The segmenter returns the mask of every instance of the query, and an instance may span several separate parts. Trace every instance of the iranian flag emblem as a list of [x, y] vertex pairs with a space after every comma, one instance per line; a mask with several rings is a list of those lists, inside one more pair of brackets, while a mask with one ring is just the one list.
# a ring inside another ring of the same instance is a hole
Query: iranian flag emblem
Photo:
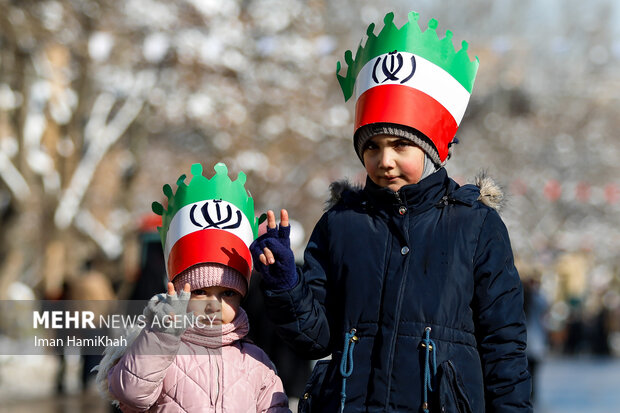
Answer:
[[216, 175], [210, 180], [202, 176], [202, 167], [199, 163], [192, 166], [193, 177], [188, 186], [184, 183], [185, 175], [179, 179], [177, 192], [172, 196], [170, 186], [164, 187], [164, 192], [169, 198], [167, 211], [163, 211], [163, 205], [156, 203], [152, 204], [154, 212], [163, 216], [160, 232], [169, 280], [193, 265], [209, 262], [220, 263], [234, 268], [249, 279], [253, 262], [248, 248], [257, 235], [258, 221], [254, 216], [253, 200], [248, 195], [244, 187], [245, 175], [241, 172], [235, 182], [228, 178], [226, 165], [220, 163], [215, 166]]
[[[399, 29], [393, 24], [393, 13], [389, 13], [384, 19], [385, 25], [377, 37], [373, 34], [374, 24], [369, 25], [367, 43], [358, 49], [354, 60], [349, 50], [345, 55], [345, 60], [349, 65], [346, 76], [337, 76], [347, 101], [355, 93], [356, 102], [354, 127], [356, 131], [362, 126], [377, 123], [391, 123], [408, 126], [422, 133], [433, 142], [443, 163], [447, 157], [449, 144], [454, 137], [467, 107], [472, 90], [478, 66], [478, 58], [471, 62], [467, 54], [467, 43], [463, 42], [463, 48], [457, 53], [452, 43], [452, 34], [448, 31], [445, 38], [439, 39], [436, 33], [437, 21], [432, 19], [427, 30], [422, 33], [417, 22], [419, 14], [411, 12], [407, 23]], [[340, 61], [336, 70], [340, 72]]]

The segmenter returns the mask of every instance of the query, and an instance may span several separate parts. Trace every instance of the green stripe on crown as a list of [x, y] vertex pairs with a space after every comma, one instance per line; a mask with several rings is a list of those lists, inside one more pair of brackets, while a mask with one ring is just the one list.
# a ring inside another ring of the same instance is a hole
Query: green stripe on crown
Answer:
[[459, 82], [471, 94], [479, 63], [478, 56], [472, 62], [467, 54], [468, 43], [463, 40], [461, 48], [457, 53], [452, 42], [452, 32], [448, 31], [443, 39], [439, 39], [436, 30], [438, 23], [434, 18], [429, 21], [427, 30], [422, 32], [418, 24], [419, 14], [415, 12], [408, 13], [408, 21], [399, 30], [393, 22], [394, 13], [390, 12], [384, 18], [384, 27], [378, 36], [374, 35], [374, 23], [370, 24], [367, 30], [368, 40], [363, 48], [360, 41], [354, 60], [350, 49], [345, 52], [345, 61], [348, 67], [345, 77], [339, 75], [341, 68], [341, 62], [337, 61], [337, 77], [343, 92], [346, 101], [352, 96], [357, 76], [364, 65], [377, 56], [395, 51], [408, 52], [413, 53], [430, 61], [445, 70]]
[[232, 182], [228, 175], [228, 169], [224, 163], [218, 163], [213, 167], [216, 173], [210, 180], [203, 176], [203, 169], [201, 164], [197, 163], [191, 166], [192, 178], [189, 185], [185, 184], [186, 175], [181, 175], [177, 181], [177, 190], [174, 195], [169, 184], [164, 185], [163, 191], [168, 199], [168, 210], [164, 209], [163, 205], [157, 202], [152, 203], [153, 212], [162, 216], [162, 227], [158, 228], [163, 245], [165, 245], [166, 235], [171, 221], [178, 211], [185, 206], [193, 203], [211, 199], [220, 199], [231, 203], [238, 207], [248, 219], [253, 230], [254, 238], [258, 236], [258, 225], [264, 218], [257, 219], [254, 214], [254, 203], [245, 188], [246, 176], [243, 172], [239, 172], [236, 180]]

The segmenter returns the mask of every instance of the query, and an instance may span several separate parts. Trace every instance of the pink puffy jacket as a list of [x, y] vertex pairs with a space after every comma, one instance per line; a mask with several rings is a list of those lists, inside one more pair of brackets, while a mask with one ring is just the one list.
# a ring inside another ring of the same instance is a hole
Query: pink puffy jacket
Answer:
[[246, 342], [238, 341], [214, 350], [184, 341], [179, 338], [169, 334], [143, 330], [108, 374], [109, 391], [120, 403], [123, 412], [210, 412], [243, 413], [250, 412], [291, 413], [281, 380], [276, 374], [268, 357], [259, 347]]

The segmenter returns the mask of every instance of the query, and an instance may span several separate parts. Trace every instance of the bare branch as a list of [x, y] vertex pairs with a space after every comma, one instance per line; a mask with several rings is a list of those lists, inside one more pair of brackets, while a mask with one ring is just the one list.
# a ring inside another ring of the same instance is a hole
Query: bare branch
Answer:
[[97, 243], [104, 252], [108, 258], [113, 259], [119, 257], [122, 252], [122, 237], [115, 233], [109, 230], [90, 213], [89, 211], [82, 209], [77, 214], [75, 218], [75, 225], [80, 231], [89, 236]]
[[29, 186], [25, 179], [15, 167], [11, 161], [6, 155], [5, 153], [0, 151], [0, 176], [9, 188], [17, 200], [22, 201], [26, 200], [31, 193]]
[[56, 210], [54, 219], [57, 226], [62, 229], [66, 228], [70, 225], [78, 211], [80, 205], [84, 195], [93, 177], [95, 171], [100, 161], [110, 148], [122, 135], [139, 114], [144, 102], [141, 98], [129, 97], [111, 121], [97, 134], [93, 136], [91, 141], [84, 156], [80, 161], [72, 177], [70, 184], [63, 194]]

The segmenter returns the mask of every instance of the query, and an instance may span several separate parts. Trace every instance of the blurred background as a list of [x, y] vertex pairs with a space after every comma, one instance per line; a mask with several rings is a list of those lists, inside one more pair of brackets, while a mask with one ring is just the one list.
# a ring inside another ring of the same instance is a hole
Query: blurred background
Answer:
[[[364, 171], [352, 148], [353, 102], [344, 103], [334, 72], [346, 49], [355, 51], [370, 22], [381, 28], [385, 12], [395, 11], [397, 27], [405, 23], [410, 10], [419, 11], [422, 30], [430, 18], [437, 18], [440, 38], [451, 29], [457, 51], [464, 39], [481, 62], [471, 101], [458, 133], [459, 142], [446, 168], [451, 176], [464, 185], [483, 170], [503, 186], [507, 200], [501, 214], [509, 230], [518, 267], [525, 284], [533, 364], [537, 367], [536, 403], [541, 412], [616, 411], [620, 395], [604, 386], [620, 381], [620, 231], [620, 142], [616, 133], [620, 128], [620, 3], [614, 0], [421, 0], [417, 1], [335, 0], [96, 0], [0, 1], [0, 299], [62, 299], [92, 291], [93, 297], [142, 298], [160, 287], [158, 241], [150, 203], [163, 200], [162, 186], [189, 172], [190, 164], [201, 161], [209, 178], [215, 162], [225, 162], [233, 179], [243, 170], [258, 212], [286, 207], [294, 221], [293, 242], [298, 259], [327, 198], [329, 182], [343, 178], [364, 183]], [[60, 361], [43, 356], [19, 357], [0, 356], [0, 394], [12, 411], [35, 411], [61, 402], [59, 411], [94, 411], [72, 398], [86, 386], [74, 374], [86, 361]], [[0, 329], [0, 343], [10, 343], [12, 332]], [[67, 375], [59, 388], [58, 370]], [[587, 384], [591, 375], [597, 384]]]

